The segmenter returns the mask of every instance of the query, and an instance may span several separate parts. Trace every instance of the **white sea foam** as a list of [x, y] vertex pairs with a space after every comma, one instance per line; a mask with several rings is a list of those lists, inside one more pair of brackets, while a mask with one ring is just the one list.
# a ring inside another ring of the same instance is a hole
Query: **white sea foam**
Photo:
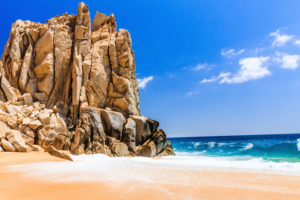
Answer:
[[172, 156], [155, 159], [139, 157], [129, 158], [113, 158], [99, 154], [97, 155], [90, 155], [72, 156], [75, 162], [47, 162], [26, 164], [14, 165], [9, 166], [8, 169], [10, 170], [22, 172], [27, 176], [36, 177], [44, 177], [54, 181], [104, 181], [108, 180], [117, 182], [128, 181], [157, 182], [163, 183], [176, 181], [180, 183], [182, 177], [169, 177], [165, 170], [173, 169], [194, 170], [213, 170], [259, 172], [286, 174], [300, 176], [300, 163], [277, 162], [265, 161], [259, 158], [241, 159], [237, 157], [219, 157], [197, 156]]
[[194, 147], [196, 148], [201, 145], [201, 142], [193, 142]]
[[217, 142], [208, 142], [207, 145], [208, 143], [208, 148], [214, 148], [214, 147], [216, 143]]
[[255, 146], [251, 143], [249, 143], [241, 150], [248, 150], [253, 148]]
[[300, 150], [300, 138], [298, 138], [297, 141], [297, 148], [299, 152]]
[[218, 143], [218, 146], [221, 147], [227, 144], [225, 143]]

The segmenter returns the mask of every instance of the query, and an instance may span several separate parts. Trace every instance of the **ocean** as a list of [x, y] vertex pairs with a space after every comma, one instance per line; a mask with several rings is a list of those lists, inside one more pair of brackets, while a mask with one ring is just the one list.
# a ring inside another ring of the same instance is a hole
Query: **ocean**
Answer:
[[174, 149], [177, 156], [187, 161], [193, 160], [193, 162], [198, 163], [199, 167], [204, 168], [210, 168], [249, 171], [256, 171], [280, 173], [296, 175], [300, 175], [300, 134], [275, 134], [273, 135], [255, 135], [233, 136], [203, 137], [194, 137], [170, 138]]
[[72, 156], [74, 162], [45, 162], [15, 165], [8, 166], [9, 170], [22, 172], [27, 176], [37, 177], [42, 176], [48, 179], [58, 181], [101, 181], [105, 180], [118, 182], [123, 181], [138, 181], [167, 184], [171, 182], [180, 184], [185, 181], [194, 179], [192, 176], [174, 177], [165, 172], [169, 170], [174, 171], [179, 170], [183, 172], [208, 170], [229, 171], [254, 172], [300, 176], [300, 134], [284, 134], [280, 135], [261, 135], [239, 136], [205, 137], [170, 138], [177, 156], [169, 156], [156, 158], [138, 157], [110, 157], [100, 154]]

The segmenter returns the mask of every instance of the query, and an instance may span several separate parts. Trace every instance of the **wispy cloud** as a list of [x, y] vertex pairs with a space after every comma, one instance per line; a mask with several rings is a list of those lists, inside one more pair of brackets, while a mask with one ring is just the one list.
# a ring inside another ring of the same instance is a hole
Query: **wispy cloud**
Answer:
[[293, 35], [289, 35], [281, 33], [280, 32], [279, 28], [278, 30], [269, 34], [269, 36], [274, 37], [274, 39], [272, 43], [272, 47], [278, 47], [283, 46], [288, 42], [294, 37]]
[[300, 40], [296, 40], [294, 43], [295, 45], [300, 46]]
[[[237, 72], [219, 72], [219, 74], [211, 77], [202, 79], [199, 83], [203, 84], [206, 83], [218, 82], [220, 84], [235, 84], [247, 82], [251, 80], [261, 79], [262, 78], [271, 75], [271, 70], [270, 72], [269, 66], [276, 66], [281, 68], [294, 70], [300, 67], [300, 54], [280, 53], [275, 51], [274, 47], [281, 47], [287, 45], [289, 42], [295, 45], [300, 46], [300, 40], [295, 40], [296, 36], [282, 33], [279, 29], [271, 33], [267, 36], [272, 37], [272, 46], [267, 45], [261, 43], [259, 48], [247, 49], [247, 54], [250, 56], [239, 59], [238, 63], [240, 67]], [[230, 58], [230, 64], [238, 60], [236, 59], [232, 59], [236, 56], [243, 54], [245, 51], [245, 49], [238, 50], [232, 49], [224, 50], [223, 48], [221, 51], [221, 55], [226, 58]], [[285, 50], [289, 48], [291, 46], [287, 46]]]
[[230, 76], [232, 74], [229, 72], [221, 72], [218, 76], [214, 76], [208, 79], [205, 78], [199, 82], [202, 83], [210, 83], [215, 82], [221, 80], [222, 80], [226, 77]]
[[234, 84], [246, 82], [250, 80], [259, 79], [271, 74], [271, 73], [268, 69], [268, 68], [263, 66], [269, 59], [269, 57], [248, 57], [250, 58], [245, 58], [240, 60], [239, 63], [241, 66], [238, 72], [234, 74], [232, 74], [229, 72], [221, 72], [217, 77], [213, 77], [209, 79], [204, 79], [199, 83], [203, 83], [214, 82], [219, 81], [220, 84], [226, 83], [230, 84]]
[[136, 79], [138, 80], [138, 87], [142, 89], [145, 89], [148, 83], [154, 79], [154, 77], [152, 76], [148, 76], [150, 77], [145, 77], [140, 79]]
[[196, 66], [191, 69], [194, 71], [198, 71], [206, 68], [207, 64], [197, 64]]
[[224, 57], [228, 58], [232, 58], [241, 54], [245, 52], [245, 49], [238, 50], [232, 49], [226, 50], [222, 49], [221, 51], [221, 55]]
[[300, 60], [300, 55], [294, 55], [284, 54], [284, 53], [282, 54], [277, 52], [276, 55], [278, 56], [273, 60], [281, 64], [280, 67], [285, 69], [289, 69], [293, 70], [298, 68], [300, 65], [299, 66]]
[[199, 63], [191, 67], [187, 68], [184, 69], [188, 69], [192, 71], [208, 70], [210, 70], [213, 65], [206, 63]]

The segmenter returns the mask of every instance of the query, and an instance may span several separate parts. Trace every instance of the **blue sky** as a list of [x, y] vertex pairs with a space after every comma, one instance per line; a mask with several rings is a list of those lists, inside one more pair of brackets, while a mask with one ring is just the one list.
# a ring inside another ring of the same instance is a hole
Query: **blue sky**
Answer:
[[[143, 115], [159, 120], [169, 136], [194, 136], [246, 134], [291, 133], [300, 133], [300, 15], [299, 11], [300, 1], [296, 0], [242, 0], [209, 0], [195, 1], [191, 0], [111, 1], [84, 1], [89, 5], [92, 19], [97, 10], [107, 14], [115, 13], [118, 28], [125, 28], [131, 33], [136, 60], [137, 71], [140, 82], [140, 97], [141, 111]], [[11, 24], [18, 19], [43, 22], [56, 15], [60, 15], [66, 12], [76, 14], [78, 1], [59, 1], [55, 0], [46, 2], [40, 1], [11, 1], [2, 3], [0, 40], [1, 52], [9, 35]]]

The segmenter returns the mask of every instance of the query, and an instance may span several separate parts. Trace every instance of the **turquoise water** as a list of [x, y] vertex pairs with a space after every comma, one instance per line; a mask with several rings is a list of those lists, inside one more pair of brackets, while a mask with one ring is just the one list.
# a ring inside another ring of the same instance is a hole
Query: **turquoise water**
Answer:
[[236, 136], [207, 137], [197, 137], [175, 138], [170, 138], [170, 140], [177, 155], [182, 156], [211, 157], [231, 159], [232, 160], [250, 160], [257, 158], [264, 161], [281, 162], [296, 163], [300, 163], [300, 134], [280, 134], [276, 135], [258, 135]]
[[[200, 170], [240, 171], [291, 175], [300, 176], [300, 134], [270, 135], [248, 136], [205, 137], [181, 138], [170, 138], [177, 156], [167, 156], [156, 159], [144, 157], [109, 157], [102, 154], [82, 155], [78, 156], [72, 155], [74, 162], [47, 162], [26, 164], [9, 166], [9, 169], [23, 172], [31, 176], [42, 176], [57, 181], [83, 181], [114, 180], [118, 181], [122, 180], [154, 182], [158, 182], [163, 183], [171, 178], [168, 173], [160, 169], [185, 170]], [[194, 178], [182, 176], [183, 177], [171, 179], [175, 182]]]

